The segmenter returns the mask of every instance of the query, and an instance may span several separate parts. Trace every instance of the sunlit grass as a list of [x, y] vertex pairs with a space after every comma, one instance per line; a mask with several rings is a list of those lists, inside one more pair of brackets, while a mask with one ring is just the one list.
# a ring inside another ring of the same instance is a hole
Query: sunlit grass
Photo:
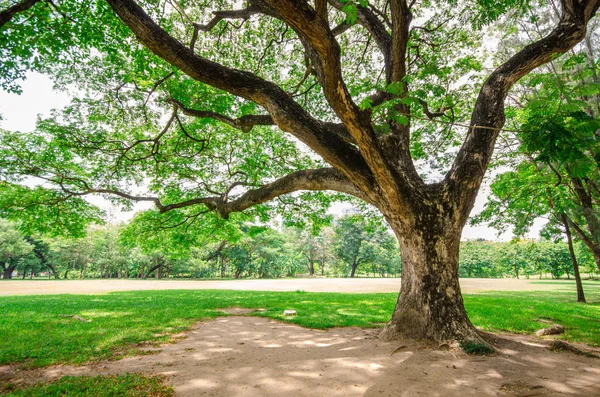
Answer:
[[[322, 329], [347, 326], [380, 327], [392, 316], [397, 294], [363, 294], [198, 290], [119, 292], [101, 295], [57, 295], [0, 297], [0, 364], [17, 363], [26, 367], [37, 367], [62, 363], [79, 364], [93, 360], [116, 358], [138, 352], [141, 346], [169, 341], [171, 335], [187, 329], [195, 322], [224, 315], [218, 308], [238, 307], [267, 310], [251, 314], [298, 324], [305, 327]], [[505, 331], [521, 333], [532, 333], [547, 325], [539, 320], [556, 321], [567, 328], [564, 339], [600, 345], [600, 283], [591, 283], [585, 286], [589, 304], [575, 303], [574, 285], [568, 283], [555, 291], [499, 292], [486, 292], [465, 295], [465, 304], [472, 322], [477, 326], [489, 331]], [[285, 309], [295, 309], [298, 315], [289, 318], [282, 314]], [[74, 319], [73, 314], [92, 321], [87, 322]]]
[[172, 388], [163, 384], [160, 378], [154, 376], [150, 377], [134, 374], [126, 374], [117, 376], [98, 376], [94, 377], [84, 376], [65, 376], [56, 381], [44, 384], [11, 390], [12, 385], [4, 385], [4, 391], [6, 392], [5, 397], [46, 397], [57, 396], [98, 397], [171, 397], [175, 394]]

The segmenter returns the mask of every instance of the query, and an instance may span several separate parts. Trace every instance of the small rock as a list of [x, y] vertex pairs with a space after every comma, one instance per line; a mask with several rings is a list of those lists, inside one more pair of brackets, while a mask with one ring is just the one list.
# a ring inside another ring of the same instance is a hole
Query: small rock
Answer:
[[284, 316], [293, 316], [297, 314], [296, 310], [284, 310]]
[[561, 334], [565, 332], [565, 328], [561, 325], [557, 324], [552, 325], [552, 326], [538, 330], [536, 333], [537, 336], [554, 335]]
[[407, 348], [407, 346], [406, 345], [402, 345], [398, 347], [393, 350], [390, 355], [392, 355], [401, 351]]
[[443, 343], [438, 346], [439, 351], [440, 350], [450, 350], [450, 345], [447, 343]]

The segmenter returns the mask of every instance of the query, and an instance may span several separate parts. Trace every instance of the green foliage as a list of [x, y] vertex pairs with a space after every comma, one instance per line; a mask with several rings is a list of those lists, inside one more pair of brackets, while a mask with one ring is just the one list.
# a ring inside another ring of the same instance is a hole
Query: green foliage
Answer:
[[[598, 67], [594, 53], [597, 44], [594, 31], [599, 27], [591, 24], [591, 33], [585, 39], [585, 45], [575, 49], [567, 56], [554, 60], [550, 66], [536, 71], [522, 80], [515, 93], [515, 102], [519, 104], [507, 112], [508, 121], [515, 130], [505, 132], [504, 140], [513, 150], [503, 153], [500, 164], [509, 166], [513, 169], [497, 175], [491, 185], [491, 194], [484, 210], [473, 219], [475, 223], [487, 223], [501, 231], [514, 226], [514, 233], [519, 237], [524, 235], [539, 217], [550, 219], [542, 233], [547, 239], [560, 240], [565, 230], [563, 216], [567, 218], [573, 237], [585, 241], [590, 249], [600, 241], [597, 205], [600, 179], [598, 164], [600, 149], [598, 143], [597, 132], [600, 127], [598, 108]], [[554, 259], [535, 259], [536, 267], [552, 273], [554, 277], [569, 271], [570, 266], [565, 265], [568, 260], [563, 249], [555, 247], [557, 251], [545, 253], [541, 257]], [[540, 20], [523, 21], [524, 26], [530, 26], [530, 34], [541, 35], [552, 25], [554, 16], [550, 13]], [[509, 32], [503, 46], [522, 45], [519, 36], [513, 32]], [[579, 251], [576, 257], [585, 257], [586, 253]], [[548, 245], [545, 251], [553, 251]], [[529, 253], [536, 256], [535, 250]]]
[[3, 277], [7, 278], [11, 278], [12, 272], [20, 265], [22, 265], [32, 261], [31, 257], [34, 246], [27, 241], [22, 233], [19, 229], [17, 224], [4, 219], [0, 218], [0, 269], [4, 272]]
[[337, 220], [333, 229], [335, 233], [334, 244], [336, 255], [343, 264], [342, 272], [345, 276], [349, 273], [353, 278], [357, 270], [368, 274], [369, 270], [375, 275], [396, 274], [401, 273], [401, 261], [397, 244], [392, 234], [376, 220], [371, 220], [359, 215], [346, 215]]
[[66, 396], [89, 397], [170, 397], [174, 396], [174, 391], [170, 386], [164, 385], [161, 378], [157, 376], [148, 376], [127, 373], [122, 375], [96, 376], [95, 377], [85, 376], [65, 376], [55, 381], [49, 383], [26, 387], [22, 388], [20, 387], [5, 394], [6, 397], [43, 397]]
[[[80, 197], [70, 197], [55, 189], [51, 189], [39, 186], [35, 187], [29, 187], [13, 183], [4, 183], [0, 181], [0, 217], [20, 221], [21, 230], [28, 234], [41, 233], [50, 236], [64, 235], [75, 237], [83, 237], [87, 226], [93, 223], [103, 224], [103, 212]], [[0, 159], [0, 168], [2, 163]]]
[[[572, 263], [567, 244], [560, 240], [554, 241], [544, 240], [540, 241], [514, 240], [507, 243], [501, 242], [494, 243], [483, 240], [472, 240], [461, 243], [461, 253], [459, 263], [459, 274], [463, 277], [500, 277], [509, 276], [517, 278], [522, 277], [529, 278], [533, 276], [541, 278], [545, 277], [549, 274], [554, 280], [565, 276], [569, 277], [573, 274]], [[589, 256], [581, 255], [581, 263], [582, 267], [592, 271], [595, 266]]]
[[471, 355], [486, 356], [494, 354], [495, 350], [490, 346], [486, 344], [479, 342], [472, 341], [466, 340], [468, 341], [460, 341], [460, 348], [466, 353]]

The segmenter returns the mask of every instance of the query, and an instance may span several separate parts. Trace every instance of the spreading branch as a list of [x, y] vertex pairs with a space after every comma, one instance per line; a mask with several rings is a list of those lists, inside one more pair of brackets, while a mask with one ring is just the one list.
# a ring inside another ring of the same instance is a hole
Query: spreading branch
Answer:
[[199, 205], [204, 205], [210, 210], [218, 212], [225, 219], [233, 212], [240, 212], [255, 205], [266, 202], [283, 195], [298, 191], [319, 191], [328, 190], [348, 194], [369, 201], [368, 197], [352, 184], [343, 174], [332, 168], [323, 168], [321, 169], [311, 169], [294, 172], [272, 182], [250, 190], [233, 199], [229, 199], [231, 190], [241, 183], [235, 183], [222, 194], [215, 196], [195, 198], [175, 203], [165, 204], [157, 197], [151, 196], [140, 196], [110, 188], [93, 188], [85, 181], [77, 180], [83, 188], [79, 191], [74, 191], [65, 185], [64, 181], [55, 181], [62, 189], [66, 193], [73, 196], [81, 196], [93, 194], [107, 194], [138, 202], [151, 202], [156, 206], [160, 213], [164, 213], [174, 210]]
[[210, 111], [197, 110], [184, 106], [181, 102], [171, 98], [168, 101], [176, 106], [184, 114], [191, 117], [215, 119], [232, 127], [243, 131], [244, 132], [250, 132], [255, 125], [274, 125], [275, 123], [270, 115], [244, 115], [238, 118], [234, 119], [222, 114]]
[[4, 25], [12, 20], [16, 14], [27, 10], [31, 8], [36, 4], [42, 0], [24, 0], [24, 1], [17, 3], [3, 11], [0, 11], [0, 27], [1, 29]]
[[[133, 32], [141, 43], [158, 56], [196, 80], [254, 102], [265, 108], [280, 129], [295, 136], [364, 190], [373, 192], [372, 198], [376, 198], [377, 184], [364, 159], [356, 148], [328, 130], [325, 125], [311, 116], [280, 87], [259, 77], [252, 73], [226, 67], [196, 54], [165, 31], [133, 0], [106, 0], [122, 20]], [[261, 12], [272, 13], [272, 10], [261, 10]]]
[[600, 0], [562, 0], [562, 15], [555, 29], [545, 37], [525, 47], [493, 71], [480, 90], [472, 115], [468, 133], [451, 169], [446, 176], [445, 183], [460, 197], [456, 197], [463, 203], [462, 211], [467, 215], [473, 206], [476, 194], [492, 156], [496, 139], [505, 122], [504, 101], [511, 87], [521, 78], [537, 67], [568, 51], [585, 37], [587, 23], [600, 6]]

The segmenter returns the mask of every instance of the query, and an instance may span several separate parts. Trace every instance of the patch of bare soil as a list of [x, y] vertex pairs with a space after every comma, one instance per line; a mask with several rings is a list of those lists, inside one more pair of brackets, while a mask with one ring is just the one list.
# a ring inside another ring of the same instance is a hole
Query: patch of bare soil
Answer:
[[[398, 293], [402, 281], [398, 278], [294, 278], [292, 279], [254, 279], [232, 280], [177, 280], [173, 279], [157, 280], [114, 279], [78, 280], [17, 280], [3, 281], [0, 290], [0, 296], [43, 294], [97, 294], [120, 291], [147, 290], [162, 290], [183, 289], [187, 290], [210, 289], [273, 291], [290, 291], [303, 290], [309, 292], [375, 293], [380, 292]], [[471, 293], [481, 291], [524, 291], [537, 290], [574, 289], [575, 287], [557, 283], [534, 284], [530, 280], [508, 279], [483, 279], [468, 278], [460, 280], [461, 289], [463, 293]]]
[[54, 379], [67, 375], [117, 374], [127, 372], [164, 375], [174, 387], [178, 396], [239, 396], [243, 397], [274, 396], [345, 396], [426, 396], [430, 397], [533, 396], [600, 396], [600, 359], [564, 352], [552, 352], [546, 342], [521, 336], [495, 336], [494, 343], [501, 349], [498, 355], [490, 357], [474, 357], [455, 350], [437, 349], [412, 341], [382, 342], [377, 339], [378, 330], [369, 329], [343, 328], [326, 331], [311, 330], [262, 318], [248, 317], [227, 317], [199, 323], [187, 334], [187, 338], [177, 343], [163, 346], [158, 354], [134, 357], [82, 367], [59, 366], [29, 371], [19, 371], [11, 367], [0, 367], [0, 382], [32, 383]]

